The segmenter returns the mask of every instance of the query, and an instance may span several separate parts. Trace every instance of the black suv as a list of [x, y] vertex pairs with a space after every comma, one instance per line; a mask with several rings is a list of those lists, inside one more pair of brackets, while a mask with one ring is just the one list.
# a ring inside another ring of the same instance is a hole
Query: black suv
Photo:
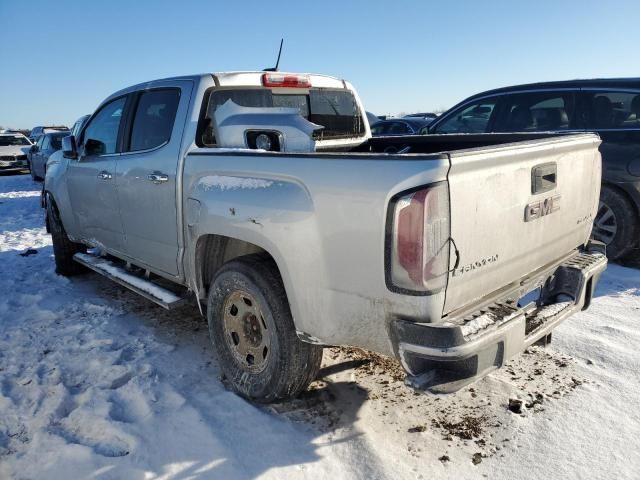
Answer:
[[600, 207], [594, 222], [593, 236], [606, 243], [608, 256], [615, 261], [640, 246], [640, 78], [602, 79], [561, 81], [522, 85], [486, 91], [468, 98], [455, 106], [439, 117], [421, 132], [438, 134], [457, 133], [519, 132], [554, 131], [592, 131], [598, 133], [602, 139], [601, 152], [603, 163], [603, 171]]

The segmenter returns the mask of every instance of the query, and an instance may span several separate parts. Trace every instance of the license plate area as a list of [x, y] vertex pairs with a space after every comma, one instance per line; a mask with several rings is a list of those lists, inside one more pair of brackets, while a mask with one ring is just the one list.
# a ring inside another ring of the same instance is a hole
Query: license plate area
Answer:
[[541, 288], [542, 287], [538, 286], [533, 289], [524, 295], [518, 300], [517, 304], [519, 308], [523, 308], [531, 303], [538, 304], [541, 296]]

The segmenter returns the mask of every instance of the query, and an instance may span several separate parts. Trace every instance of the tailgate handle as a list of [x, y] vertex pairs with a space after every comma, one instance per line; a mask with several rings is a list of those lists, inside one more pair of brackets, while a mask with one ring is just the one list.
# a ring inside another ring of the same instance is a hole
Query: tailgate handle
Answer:
[[532, 179], [531, 186], [532, 194], [537, 194], [546, 192], [555, 189], [557, 180], [557, 164], [554, 162], [538, 165], [532, 168]]

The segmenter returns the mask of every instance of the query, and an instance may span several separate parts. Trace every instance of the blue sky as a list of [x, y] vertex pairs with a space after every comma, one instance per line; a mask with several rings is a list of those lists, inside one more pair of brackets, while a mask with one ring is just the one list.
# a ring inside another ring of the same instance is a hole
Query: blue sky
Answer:
[[261, 69], [273, 65], [280, 37], [285, 38], [281, 70], [326, 73], [350, 80], [357, 88], [368, 110], [381, 114], [448, 108], [466, 96], [486, 89], [526, 82], [587, 77], [640, 76], [636, 41], [640, 11], [639, 1], [455, 1], [397, 0], [289, 2], [270, 1], [150, 1], [142, 0], [78, 1], [0, 0], [0, 125], [22, 128], [54, 123], [72, 124], [78, 116], [91, 112], [108, 94], [129, 85], [166, 76], [216, 71]]

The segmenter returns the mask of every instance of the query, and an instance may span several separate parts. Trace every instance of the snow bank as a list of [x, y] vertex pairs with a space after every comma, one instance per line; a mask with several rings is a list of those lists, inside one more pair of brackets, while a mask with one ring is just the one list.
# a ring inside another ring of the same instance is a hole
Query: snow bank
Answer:
[[[253, 406], [225, 389], [208, 338], [207, 326], [193, 305], [168, 312], [94, 273], [68, 280], [55, 275], [49, 236], [45, 232], [37, 195], [10, 196], [11, 192], [37, 192], [41, 187], [25, 176], [0, 178], [0, 228], [0, 478], [5, 479], [312, 479], [396, 479], [443, 478], [635, 479], [640, 468], [638, 450], [640, 426], [640, 271], [611, 266], [605, 274], [590, 310], [577, 314], [555, 331], [551, 348], [534, 348], [499, 371], [451, 396], [418, 395], [402, 383], [402, 373], [394, 362], [351, 350], [326, 350], [322, 377], [299, 399], [267, 407]], [[522, 416], [507, 411], [508, 399], [524, 399]], [[37, 248], [37, 254], [25, 257], [17, 254], [27, 248]]]

